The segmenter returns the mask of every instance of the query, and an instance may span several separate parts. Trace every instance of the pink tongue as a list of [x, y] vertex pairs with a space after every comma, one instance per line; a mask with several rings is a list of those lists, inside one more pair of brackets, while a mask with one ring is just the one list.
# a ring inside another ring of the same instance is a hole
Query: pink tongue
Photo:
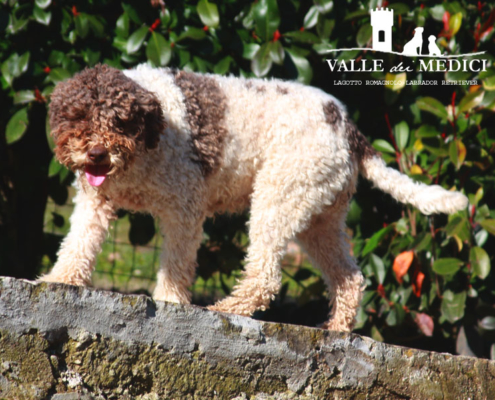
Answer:
[[107, 166], [102, 166], [96, 165], [94, 166], [86, 166], [85, 170], [85, 174], [87, 178], [89, 184], [96, 187], [101, 185], [105, 180], [106, 179], [106, 175], [109, 171], [109, 167]]

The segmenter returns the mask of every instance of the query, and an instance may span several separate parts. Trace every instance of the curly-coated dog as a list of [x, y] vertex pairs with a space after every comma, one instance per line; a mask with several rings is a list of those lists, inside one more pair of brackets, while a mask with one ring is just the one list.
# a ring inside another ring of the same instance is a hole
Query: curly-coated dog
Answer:
[[418, 183], [388, 167], [358, 130], [339, 101], [320, 90], [299, 84], [274, 80], [243, 79], [140, 66], [135, 70], [121, 71], [102, 65], [82, 72], [57, 86], [52, 94], [50, 120], [57, 159], [77, 172], [77, 194], [70, 232], [63, 242], [56, 266], [40, 280], [78, 285], [89, 285], [97, 254], [118, 208], [149, 213], [159, 218], [164, 244], [154, 299], [182, 303], [190, 302], [189, 288], [195, 276], [196, 254], [202, 239], [202, 228], [205, 218], [216, 213], [241, 211], [250, 206], [249, 238], [250, 242], [244, 276], [231, 295], [210, 308], [214, 310], [246, 315], [267, 307], [281, 285], [280, 262], [289, 239], [297, 239], [323, 274], [333, 301], [331, 320], [326, 325], [329, 329], [347, 331], [352, 328], [363, 287], [363, 277], [350, 254], [344, 228], [349, 199], [354, 194], [358, 172], [401, 202], [413, 204], [425, 213], [454, 212], [467, 207], [467, 199], [462, 194]]

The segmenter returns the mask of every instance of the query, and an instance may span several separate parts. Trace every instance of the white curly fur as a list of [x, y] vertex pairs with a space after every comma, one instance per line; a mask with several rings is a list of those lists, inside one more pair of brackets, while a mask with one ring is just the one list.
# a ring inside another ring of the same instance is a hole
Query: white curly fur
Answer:
[[[191, 130], [187, 118], [186, 99], [174, 80], [172, 72], [166, 69], [155, 69], [143, 65], [124, 74], [158, 97], [168, 128], [162, 133], [157, 149], [145, 151], [138, 145], [134, 162], [128, 170], [111, 176], [98, 188], [90, 187], [83, 174], [78, 174], [76, 208], [71, 219], [72, 227], [60, 250], [58, 260], [52, 271], [40, 279], [82, 285], [89, 285], [96, 258], [114, 213], [118, 208], [148, 212], [159, 218], [165, 241], [154, 299], [188, 304], [190, 300], [189, 288], [195, 275], [196, 253], [202, 238], [202, 226], [205, 218], [220, 212], [240, 212], [250, 205], [251, 215], [249, 225], [250, 242], [244, 276], [231, 295], [209, 309], [249, 315], [258, 309], [264, 309], [281, 287], [280, 262], [289, 240], [297, 239], [320, 269], [333, 299], [332, 317], [326, 327], [346, 332], [352, 328], [363, 287], [363, 277], [351, 255], [344, 231], [348, 202], [354, 191], [359, 170], [378, 187], [401, 201], [413, 204], [425, 213], [452, 212], [466, 207], [468, 201], [462, 194], [414, 183], [407, 177], [387, 167], [378, 156], [359, 159], [351, 150], [343, 121], [347, 117], [344, 107], [333, 97], [317, 89], [290, 82], [243, 79], [211, 75], [225, 95], [227, 103], [224, 125], [227, 129], [220, 168], [205, 179], [191, 152]], [[322, 104], [334, 103], [342, 120], [332, 126], [325, 115]], [[85, 150], [81, 150], [73, 160], [85, 159]]]

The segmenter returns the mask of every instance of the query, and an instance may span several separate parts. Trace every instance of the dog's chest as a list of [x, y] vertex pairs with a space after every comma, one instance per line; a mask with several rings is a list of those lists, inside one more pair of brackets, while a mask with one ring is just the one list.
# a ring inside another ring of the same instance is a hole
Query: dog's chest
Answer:
[[150, 212], [151, 206], [150, 201], [150, 194], [132, 187], [119, 187], [109, 191], [108, 196], [116, 207], [116, 208], [130, 210], [128, 211]]
[[160, 194], [157, 186], [153, 181], [153, 177], [149, 175], [144, 175], [137, 177], [132, 175], [124, 178], [118, 177], [107, 183], [110, 183], [103, 188], [103, 194], [112, 201], [115, 207], [131, 211], [153, 213], [159, 203]]

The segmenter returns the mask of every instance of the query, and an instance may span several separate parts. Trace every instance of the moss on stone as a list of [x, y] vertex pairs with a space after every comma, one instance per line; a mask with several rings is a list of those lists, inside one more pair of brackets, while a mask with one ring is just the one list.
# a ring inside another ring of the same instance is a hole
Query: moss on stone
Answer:
[[[358, 336], [292, 325], [237, 320], [188, 306], [162, 303], [156, 307], [148, 297], [128, 296], [60, 285], [34, 285], [7, 278], [0, 281], [0, 305], [5, 314], [0, 324], [0, 368], [0, 399], [52, 399], [74, 399], [74, 394], [87, 394], [83, 398], [137, 400], [173, 399], [312, 400], [325, 398], [356, 399], [452, 398], [495, 399], [495, 362], [433, 353], [383, 344]], [[44, 331], [26, 331], [25, 326], [32, 326]], [[62, 323], [72, 316], [69, 324]]]
[[17, 335], [4, 331], [0, 331], [0, 375], [4, 377], [8, 383], [2, 385], [0, 394], [7, 398], [20, 400], [25, 399], [29, 400], [39, 398], [45, 398], [55, 382], [54, 376], [47, 352], [49, 346], [47, 341], [37, 334]]

